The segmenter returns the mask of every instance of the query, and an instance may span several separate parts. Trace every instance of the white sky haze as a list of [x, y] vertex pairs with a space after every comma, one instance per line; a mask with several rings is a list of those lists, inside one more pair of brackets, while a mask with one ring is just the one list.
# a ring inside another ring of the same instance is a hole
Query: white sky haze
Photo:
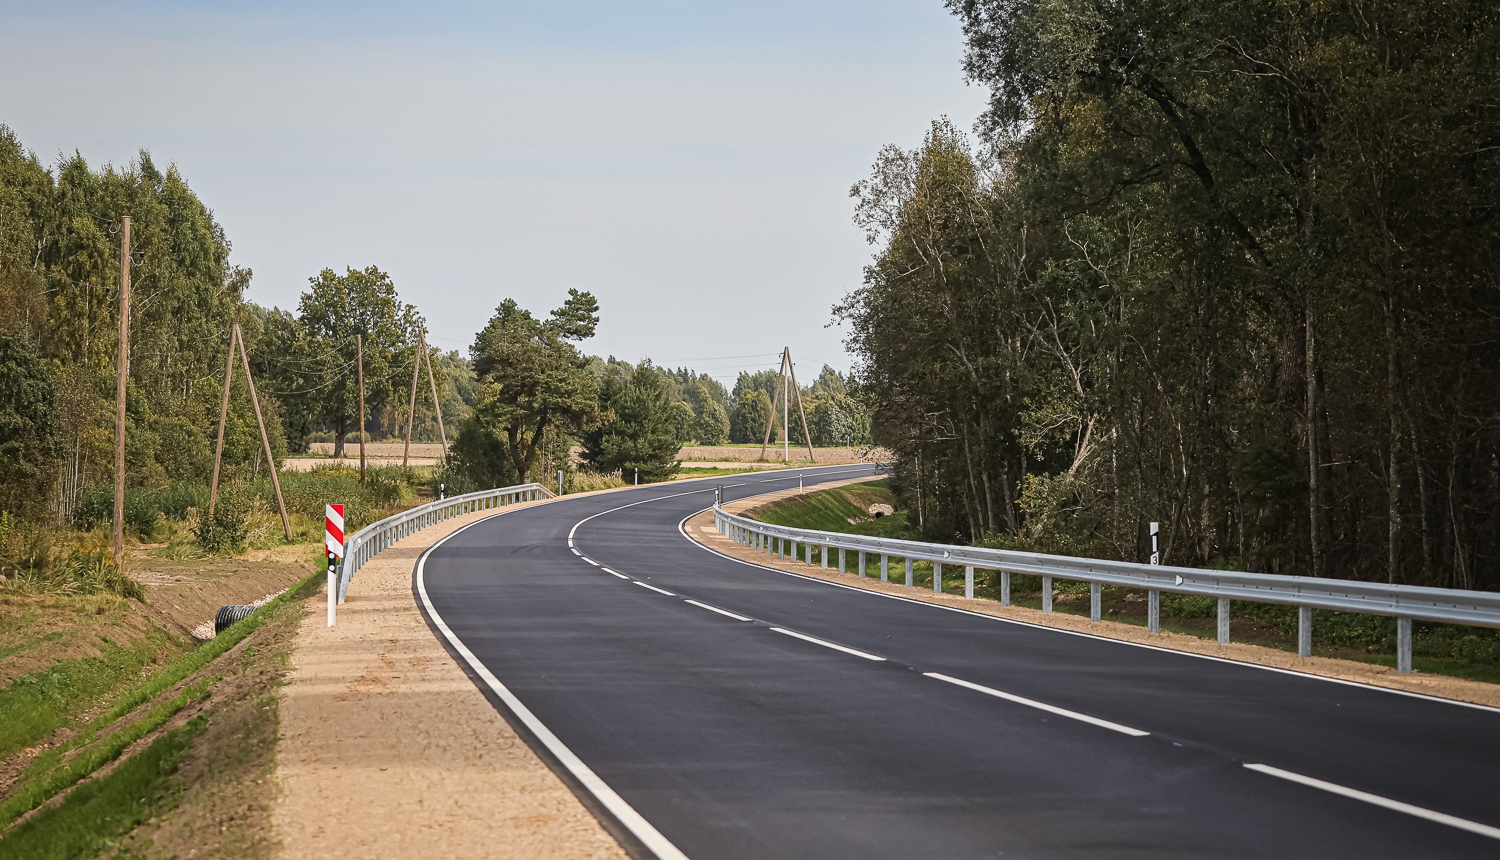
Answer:
[[254, 269], [250, 300], [289, 308], [318, 269], [375, 264], [392, 275], [401, 296], [427, 316], [434, 345], [464, 351], [502, 298], [510, 296], [540, 315], [559, 305], [571, 286], [599, 297], [603, 324], [587, 352], [701, 368], [731, 385], [738, 370], [774, 366], [780, 347], [790, 344], [805, 384], [824, 362], [848, 370], [839, 327], [830, 327], [830, 306], [858, 284], [872, 250], [851, 222], [850, 186], [866, 175], [880, 145], [916, 146], [931, 120], [943, 115], [968, 128], [983, 105], [984, 91], [962, 84], [960, 29], [938, 0], [807, 0], [803, 2], [465, 3], [197, 4], [5, 3], [0, 22], [0, 119], [47, 163], [77, 148], [92, 165], [127, 163], [144, 147], [160, 165], [173, 162], [227, 230], [235, 264]]

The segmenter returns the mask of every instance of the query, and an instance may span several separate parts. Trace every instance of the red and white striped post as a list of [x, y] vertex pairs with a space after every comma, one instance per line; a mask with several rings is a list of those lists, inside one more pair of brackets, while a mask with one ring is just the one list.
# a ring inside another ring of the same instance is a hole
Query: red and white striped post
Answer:
[[327, 626], [335, 626], [336, 607], [338, 595], [338, 561], [344, 557], [344, 504], [327, 504], [325, 510], [325, 549], [328, 561], [327, 574], [328, 601], [327, 606]]

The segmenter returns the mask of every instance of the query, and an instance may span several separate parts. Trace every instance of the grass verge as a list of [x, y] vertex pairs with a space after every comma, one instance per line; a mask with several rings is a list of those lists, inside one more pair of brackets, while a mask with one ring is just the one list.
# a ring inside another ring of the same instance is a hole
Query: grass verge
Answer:
[[[204, 697], [220, 678], [200, 678], [170, 698], [150, 704], [177, 685], [214, 665], [214, 661], [258, 630], [270, 618], [281, 617], [287, 652], [297, 616], [295, 610], [281, 611], [290, 601], [302, 599], [315, 590], [321, 574], [313, 574], [203, 645], [161, 669], [89, 723], [87, 730], [64, 745], [46, 752], [33, 761], [15, 789], [0, 804], [0, 828], [7, 825], [98, 771], [136, 743], [160, 728], [191, 703]], [[32, 820], [47, 818], [72, 803], [72, 797], [97, 782], [106, 782], [143, 754], [138, 752], [108, 775], [79, 785], [58, 806], [45, 808], [0, 837], [0, 844], [6, 851], [13, 840], [28, 841]], [[103, 818], [127, 824], [129, 830], [144, 820], [116, 810]], [[141, 716], [99, 737], [99, 731], [110, 727], [142, 706], [149, 706]], [[271, 686], [279, 682], [279, 665], [269, 674]], [[253, 647], [242, 651], [240, 662], [254, 657]], [[273, 704], [262, 705], [263, 710], [270, 710]]]
[[191, 739], [208, 724], [201, 715], [180, 728], [166, 733], [106, 776], [78, 788], [57, 805], [30, 818], [0, 838], [0, 860], [70, 860], [97, 855], [112, 845], [116, 838], [152, 816], [161, 814], [176, 806], [182, 788], [172, 778], [191, 749]]

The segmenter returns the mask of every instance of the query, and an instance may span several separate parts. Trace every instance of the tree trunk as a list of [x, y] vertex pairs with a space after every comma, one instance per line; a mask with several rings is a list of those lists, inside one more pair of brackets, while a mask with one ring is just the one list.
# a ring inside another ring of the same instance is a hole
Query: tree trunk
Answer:
[[1387, 296], [1385, 320], [1387, 340], [1387, 363], [1388, 457], [1387, 461], [1388, 499], [1387, 570], [1388, 582], [1394, 584], [1398, 578], [1401, 519], [1400, 503], [1401, 483], [1398, 455], [1401, 446], [1398, 401], [1398, 369], [1396, 351], [1396, 324], [1394, 304], [1394, 296]]
[[1319, 420], [1320, 402], [1317, 368], [1317, 341], [1315, 328], [1310, 309], [1304, 312], [1305, 353], [1304, 368], [1306, 388], [1305, 427], [1309, 474], [1308, 503], [1310, 533], [1311, 575], [1322, 578], [1326, 573], [1325, 542], [1325, 526], [1321, 472], [1323, 457], [1323, 442]]

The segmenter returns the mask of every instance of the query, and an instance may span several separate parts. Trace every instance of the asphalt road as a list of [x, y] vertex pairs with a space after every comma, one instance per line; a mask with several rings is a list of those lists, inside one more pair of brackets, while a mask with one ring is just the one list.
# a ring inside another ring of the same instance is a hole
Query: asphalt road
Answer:
[[[712, 482], [682, 482], [550, 503], [503, 514], [463, 530], [427, 554], [420, 574], [431, 621], [475, 668], [482, 689], [486, 672], [514, 698], [485, 690], [502, 709], [515, 702], [672, 846], [694, 860], [743, 858], [1220, 857], [1497, 857], [1500, 829], [1500, 712], [1003, 621], [802, 578], [725, 558], [688, 541], [678, 524], [712, 503]], [[722, 478], [730, 500], [794, 486], [794, 474]], [[803, 471], [808, 484], [856, 475], [848, 466]]]

